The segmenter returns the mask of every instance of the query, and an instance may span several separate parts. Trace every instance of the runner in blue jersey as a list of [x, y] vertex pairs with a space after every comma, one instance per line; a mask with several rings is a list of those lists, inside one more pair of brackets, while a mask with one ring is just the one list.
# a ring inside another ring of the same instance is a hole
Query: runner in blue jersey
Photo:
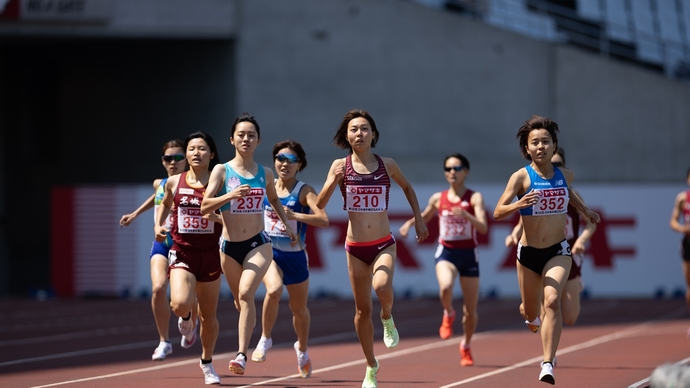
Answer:
[[[170, 308], [167, 295], [168, 281], [168, 252], [173, 243], [169, 235], [164, 242], [153, 241], [150, 256], [150, 270], [152, 286], [151, 306], [159, 335], [159, 343], [152, 355], [152, 360], [161, 361], [168, 355], [172, 353], [172, 346], [169, 339], [169, 332]], [[183, 172], [187, 167], [183, 142], [179, 140], [172, 140], [165, 143], [162, 150], [162, 163], [169, 177]], [[168, 178], [154, 180], [153, 184], [154, 194], [145, 201], [134, 212], [121, 216], [120, 226], [128, 226], [137, 216], [154, 207], [154, 221], [164, 193], [164, 186]], [[196, 334], [188, 339], [183, 336], [180, 341], [183, 348], [188, 348], [192, 346], [196, 338]], [[165, 224], [170, 227], [170, 217]]]
[[[560, 302], [563, 289], [568, 277], [572, 261], [570, 247], [566, 240], [566, 214], [569, 203], [594, 223], [599, 222], [599, 215], [589, 209], [578, 195], [569, 188], [574, 177], [571, 171], [553, 166], [551, 159], [558, 146], [557, 135], [558, 125], [548, 118], [533, 116], [520, 127], [517, 134], [522, 154], [531, 163], [513, 173], [494, 210], [494, 217], [498, 220], [506, 218], [516, 211], [520, 212], [523, 231], [518, 247], [517, 274], [521, 297], [520, 312], [533, 332], [541, 331], [543, 358], [539, 380], [554, 385], [553, 362], [561, 335], [562, 321]], [[545, 318], [540, 322], [540, 314]], [[517, 196], [517, 201], [512, 201]]]
[[286, 226], [286, 234], [295, 245], [298, 239], [288, 222], [287, 215], [276, 193], [273, 173], [270, 168], [265, 168], [254, 161], [254, 153], [260, 141], [260, 127], [255, 118], [247, 113], [244, 113], [233, 122], [230, 141], [235, 148], [235, 158], [224, 164], [220, 164], [213, 169], [206, 192], [201, 205], [202, 214], [208, 214], [220, 208], [224, 226], [221, 238], [221, 266], [239, 311], [238, 330], [238, 351], [236, 356], [229, 364], [229, 368], [233, 373], [241, 375], [245, 373], [248, 347], [256, 321], [255, 294], [273, 259], [271, 239], [264, 229], [264, 195], [274, 208], [278, 217]]
[[306, 153], [300, 143], [287, 139], [275, 145], [272, 152], [277, 178], [275, 182], [276, 191], [288, 217], [291, 228], [298, 234], [298, 244], [294, 244], [286, 233], [284, 225], [268, 201], [264, 199], [264, 229], [271, 239], [273, 247], [273, 261], [263, 279], [266, 290], [263, 306], [262, 319], [262, 335], [252, 355], [252, 360], [256, 362], [265, 362], [267, 350], [273, 345], [271, 334], [276, 321], [284, 285], [288, 292], [290, 309], [293, 315], [293, 326], [298, 340], [293, 344], [297, 355], [299, 373], [304, 378], [311, 376], [311, 362], [307, 350], [310, 321], [310, 313], [307, 307], [309, 284], [309, 270], [305, 239], [308, 225], [319, 227], [327, 227], [329, 222], [325, 211], [316, 206], [316, 193], [313, 187], [298, 180], [295, 175], [307, 167]]

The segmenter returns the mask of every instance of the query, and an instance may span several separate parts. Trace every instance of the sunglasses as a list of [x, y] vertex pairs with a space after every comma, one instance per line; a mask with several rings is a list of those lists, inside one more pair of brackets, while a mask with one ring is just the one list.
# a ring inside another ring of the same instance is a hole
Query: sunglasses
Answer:
[[561, 162], [552, 162], [552, 165], [556, 167], [560, 167], [558, 168], [564, 167], [564, 164]]
[[453, 166], [451, 167], [444, 167], [444, 170], [447, 172], [455, 171], [456, 172], [461, 171], [466, 168], [463, 166]]
[[295, 164], [300, 162], [299, 158], [293, 155], [280, 153], [280, 154], [275, 155], [275, 160], [276, 160], [281, 163], [287, 162], [290, 164]]
[[185, 160], [185, 155], [181, 154], [175, 154], [171, 155], [163, 155], [161, 159], [165, 162], [170, 163], [174, 161], [175, 162], [179, 162], [183, 160]]

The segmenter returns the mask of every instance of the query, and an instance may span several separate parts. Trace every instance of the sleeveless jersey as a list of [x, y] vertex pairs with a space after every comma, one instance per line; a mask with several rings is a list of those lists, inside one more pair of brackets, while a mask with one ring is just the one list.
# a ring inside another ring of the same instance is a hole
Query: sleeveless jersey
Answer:
[[[564, 214], [567, 210], [569, 200], [569, 196], [567, 183], [560, 169], [554, 166], [554, 176], [549, 180], [542, 178], [530, 165], [524, 166], [530, 178], [530, 190], [534, 190], [540, 192], [540, 198], [534, 206], [518, 210], [522, 216], [540, 216]], [[520, 195], [518, 199], [523, 198]]]
[[572, 248], [579, 235], [580, 219], [580, 215], [573, 205], [568, 204], [565, 231], [565, 236], [567, 241]]
[[373, 155], [377, 158], [379, 166], [375, 172], [368, 174], [360, 174], [355, 171], [352, 165], [351, 155], [347, 155], [345, 163], [345, 169], [341, 191], [344, 202], [343, 209], [349, 212], [382, 212], [388, 209], [390, 185], [390, 180], [383, 161], [378, 155]]
[[[266, 232], [271, 238], [274, 249], [282, 251], [300, 251], [305, 248], [306, 232], [307, 225], [301, 222], [294, 220], [289, 220], [288, 222], [292, 229], [299, 237], [300, 243], [293, 246], [290, 243], [291, 240], [285, 231], [285, 226], [276, 213], [267, 198], [264, 198], [264, 228]], [[285, 197], [280, 198], [281, 203], [296, 213], [310, 213], [310, 208], [301, 204], [299, 200], [301, 188], [305, 186], [304, 182], [298, 181], [290, 193]]]
[[476, 230], [468, 220], [460, 216], [455, 216], [451, 213], [453, 208], [461, 207], [470, 214], [474, 215], [474, 209], [470, 202], [473, 191], [468, 188], [458, 203], [453, 203], [448, 198], [448, 190], [442, 192], [440, 197], [438, 210], [439, 224], [439, 243], [449, 248], [464, 249], [473, 248], [477, 247]]
[[222, 226], [218, 225], [214, 222], [203, 218], [200, 208], [206, 187], [192, 187], [186, 182], [187, 172], [183, 172], [180, 176], [178, 185], [173, 199], [172, 222], [171, 233], [175, 244], [182, 247], [197, 249], [218, 249], [218, 243], [222, 230]]
[[[165, 192], [165, 185], [167, 182], [168, 178], [164, 178], [160, 183], [155, 192], [154, 199], [154, 224], [156, 221], [157, 213], [160, 205], [162, 202]], [[163, 226], [168, 230], [171, 230], [172, 222], [172, 211], [168, 216]], [[172, 240], [169, 233], [165, 240], [162, 244], [169, 248], [172, 246]]]
[[690, 190], [686, 190], [686, 197], [683, 209], [683, 214], [684, 222], [687, 226], [688, 225], [690, 224]]
[[225, 183], [218, 192], [217, 197], [233, 190], [240, 185], [247, 184], [251, 187], [249, 194], [243, 197], [234, 199], [220, 208], [220, 212], [230, 210], [232, 214], [262, 214], [264, 211], [263, 205], [266, 183], [264, 167], [258, 164], [258, 173], [252, 178], [246, 178], [236, 173], [234, 169], [230, 166], [229, 162], [224, 164], [225, 170]]

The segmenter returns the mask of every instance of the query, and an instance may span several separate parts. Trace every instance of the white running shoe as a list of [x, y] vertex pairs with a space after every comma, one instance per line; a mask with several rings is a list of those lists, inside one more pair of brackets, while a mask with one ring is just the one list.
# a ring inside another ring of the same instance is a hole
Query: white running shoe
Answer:
[[171, 354], [173, 350], [172, 346], [169, 342], [163, 341], [161, 341], [158, 346], [154, 351], [152, 355], [152, 360], [157, 361], [163, 361], [167, 355]]
[[550, 363], [546, 363], [546, 362], [541, 364], [541, 371], [539, 376], [539, 380], [546, 383], [553, 385], [555, 384], [555, 378], [553, 369], [553, 365]]
[[387, 348], [393, 348], [398, 345], [399, 341], [399, 335], [393, 319], [392, 314], [391, 314], [389, 320], [384, 320], [381, 316], [381, 320], [384, 329], [383, 338], [384, 343]]
[[[197, 333], [197, 329], [199, 325], [199, 321], [197, 320], [196, 324], [193, 330], [192, 331], [191, 335], [188, 336], [182, 335], [180, 344], [182, 348], [187, 349], [192, 347], [196, 341], [198, 336]], [[179, 319], [178, 321], [178, 329], [179, 327]]]
[[238, 354], [235, 359], [231, 360], [229, 363], [229, 369], [235, 374], [240, 375], [244, 375], [245, 370], [246, 366], [246, 358], [239, 354]]
[[178, 317], [178, 327], [180, 334], [181, 334], [186, 337], [190, 335], [194, 329], [194, 323], [191, 318], [185, 321], [182, 317]]
[[218, 375], [216, 373], [212, 364], [213, 363], [205, 364], [201, 363], [201, 360], [199, 364], [200, 368], [204, 374], [205, 384], [207, 385], [220, 384], [220, 379]]
[[264, 362], [266, 358], [266, 354], [268, 349], [272, 348], [272, 338], [266, 338], [262, 336], [257, 344], [257, 345], [251, 356], [252, 361], [259, 363]]
[[311, 361], [308, 354], [308, 351], [302, 352], [299, 349], [299, 341], [296, 341], [293, 346], [295, 350], [297, 355], [298, 365], [298, 369], [300, 374], [302, 378], [306, 378], [311, 376], [312, 371], [312, 366]]

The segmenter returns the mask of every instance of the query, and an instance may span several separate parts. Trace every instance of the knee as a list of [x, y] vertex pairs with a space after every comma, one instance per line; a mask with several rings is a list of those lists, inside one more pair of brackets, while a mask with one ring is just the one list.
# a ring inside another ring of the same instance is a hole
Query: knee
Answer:
[[239, 294], [237, 298], [240, 303], [253, 303], [254, 301], [254, 294], [250, 288], [243, 288], [239, 290]]
[[558, 295], [551, 294], [544, 297], [544, 307], [546, 310], [559, 311], [560, 311], [561, 307], [561, 303], [560, 298]]
[[167, 287], [165, 283], [161, 284], [154, 284], [152, 287], [152, 298], [162, 297], [162, 296], [167, 294]]
[[272, 301], [279, 301], [282, 296], [282, 287], [278, 288], [271, 288], [267, 287], [266, 296], [266, 297]]
[[372, 310], [370, 307], [364, 308], [359, 308], [359, 306], [356, 310], [356, 314], [355, 318], [358, 320], [371, 320], [372, 314]]
[[471, 319], [476, 320], [478, 316], [478, 314], [476, 310], [468, 310], [467, 308], [463, 308], [463, 313], [464, 319]]
[[175, 315], [180, 316], [186, 316], [191, 310], [190, 305], [189, 307], [186, 303], [182, 303], [178, 301], [172, 300], [171, 299], [170, 306], [172, 311]]
[[576, 315], [566, 314], [564, 313], [562, 316], [563, 324], [568, 325], [570, 326], [575, 324], [577, 320], [577, 316]]

